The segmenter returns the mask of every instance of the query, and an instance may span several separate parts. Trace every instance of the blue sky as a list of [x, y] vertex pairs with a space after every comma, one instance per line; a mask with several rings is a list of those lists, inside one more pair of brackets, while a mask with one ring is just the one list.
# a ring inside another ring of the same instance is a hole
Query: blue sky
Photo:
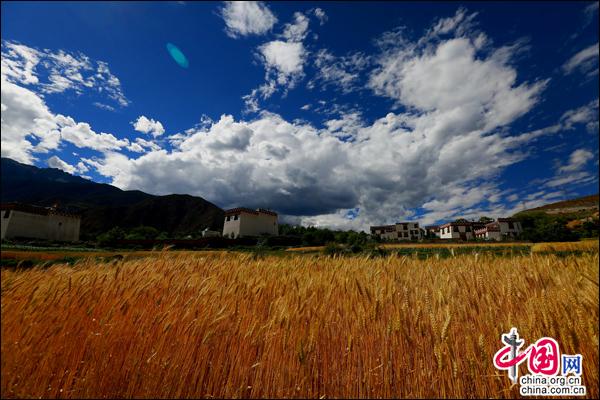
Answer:
[[[185, 193], [201, 196], [224, 208], [240, 206], [274, 208], [286, 222], [365, 230], [370, 225], [415, 219], [425, 224], [463, 217], [502, 216], [553, 201], [598, 192], [598, 2], [501, 3], [455, 2], [271, 2], [222, 3], [214, 2], [2, 2], [2, 156], [42, 167], [50, 166], [97, 181], [156, 194]], [[166, 49], [170, 42], [185, 55], [188, 65], [180, 66]]]

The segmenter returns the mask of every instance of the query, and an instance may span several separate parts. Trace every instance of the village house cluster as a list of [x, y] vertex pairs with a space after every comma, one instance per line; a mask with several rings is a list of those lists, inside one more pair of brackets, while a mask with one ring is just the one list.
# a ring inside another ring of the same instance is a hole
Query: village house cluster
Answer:
[[[461, 220], [440, 225], [420, 227], [418, 222], [400, 222], [392, 225], [370, 226], [371, 235], [386, 241], [417, 241], [425, 238], [436, 239], [471, 240], [475, 239], [500, 241], [506, 238], [516, 238], [522, 231], [521, 222], [512, 218], [499, 218], [490, 222], [478, 222]], [[62, 241], [79, 241], [80, 215], [59, 210], [57, 207], [42, 207], [17, 203], [5, 203], [1, 205], [2, 239], [23, 237]], [[239, 207], [225, 211], [222, 232], [205, 229], [202, 233], [203, 237], [221, 236], [232, 239], [267, 235], [278, 236], [278, 213], [262, 208], [255, 209]]]
[[497, 220], [489, 222], [459, 221], [451, 222], [441, 225], [431, 225], [420, 228], [418, 222], [401, 222], [393, 225], [377, 226], [370, 227], [371, 235], [376, 236], [383, 240], [400, 241], [407, 241], [418, 240], [424, 238], [432, 238], [462, 240], [471, 240], [475, 239], [500, 241], [506, 238], [516, 238], [522, 231], [521, 223], [517, 220], [512, 218], [498, 218]]

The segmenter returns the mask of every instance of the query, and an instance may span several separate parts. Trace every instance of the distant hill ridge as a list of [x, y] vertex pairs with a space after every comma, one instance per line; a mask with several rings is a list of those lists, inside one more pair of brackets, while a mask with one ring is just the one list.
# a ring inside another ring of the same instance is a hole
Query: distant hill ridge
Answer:
[[161, 196], [152, 195], [138, 190], [125, 191], [111, 185], [98, 183], [69, 174], [61, 170], [52, 168], [41, 168], [20, 163], [8, 158], [1, 158], [1, 202], [19, 202], [44, 206], [50, 206], [58, 202], [60, 206], [82, 214], [81, 234], [82, 238], [91, 237], [117, 226], [132, 228], [141, 225], [151, 226], [161, 231], [178, 235], [201, 231], [205, 228], [221, 230], [223, 225], [224, 210], [200, 197], [176, 194]]
[[539, 207], [527, 210], [528, 211], [544, 211], [548, 213], [555, 213], [563, 211], [564, 212], [570, 212], [579, 210], [592, 209], [598, 209], [599, 205], [599, 194], [592, 195], [586, 196], [579, 198], [552, 203]]

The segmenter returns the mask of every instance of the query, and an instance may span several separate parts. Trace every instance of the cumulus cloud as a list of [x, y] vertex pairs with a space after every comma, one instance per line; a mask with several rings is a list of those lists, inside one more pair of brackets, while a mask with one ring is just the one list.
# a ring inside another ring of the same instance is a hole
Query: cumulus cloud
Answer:
[[[2, 76], [1, 81], [1, 101], [2, 105], [1, 122], [1, 153], [3, 157], [8, 157], [24, 163], [31, 164], [34, 159], [32, 151], [44, 153], [57, 148], [60, 140], [60, 134], [54, 116], [40, 97], [30, 90], [26, 89], [6, 80]], [[35, 146], [27, 137], [38, 139], [39, 143]]]
[[68, 173], [73, 174], [77, 171], [77, 168], [69, 164], [61, 159], [57, 156], [53, 156], [47, 160], [47, 165], [52, 168], [56, 168]]
[[[308, 31], [299, 17], [285, 27], [280, 37], [259, 47], [259, 54], [267, 72], [265, 82], [248, 96], [259, 115], [243, 120], [224, 113], [217, 121], [208, 120], [168, 138], [171, 148], [161, 148], [157, 143], [140, 138], [132, 142], [107, 134], [95, 134], [89, 125], [53, 115], [40, 98], [23, 93], [6, 102], [2, 86], [3, 150], [5, 110], [21, 106], [34, 114], [24, 121], [26, 136], [14, 135], [14, 144], [24, 138], [25, 155], [31, 155], [34, 145], [25, 137], [38, 131], [49, 149], [63, 140], [101, 150], [101, 156], [82, 159], [83, 166], [94, 169], [123, 189], [138, 189], [157, 194], [188, 193], [201, 196], [225, 208], [237, 206], [273, 208], [282, 214], [282, 218], [300, 223], [367, 230], [370, 224], [390, 223], [416, 217], [414, 209], [421, 206], [425, 214], [419, 219], [424, 223], [460, 216], [509, 215], [510, 207], [501, 206], [501, 198], [517, 199], [514, 194], [498, 189], [498, 178], [504, 169], [528, 157], [527, 147], [540, 137], [591, 123], [595, 103], [566, 113], [553, 125], [523, 133], [513, 132], [509, 128], [514, 121], [532, 110], [540, 99], [547, 81], [543, 79], [517, 84], [517, 69], [511, 61], [520, 45], [509, 45], [493, 49], [482, 32], [477, 32], [475, 18], [462, 9], [453, 18], [436, 21], [419, 40], [408, 40], [399, 28], [382, 36], [378, 42], [381, 53], [369, 60], [377, 67], [369, 76], [368, 88], [377, 94], [392, 99], [402, 110], [384, 113], [368, 122], [358, 110], [337, 108], [338, 113], [319, 125], [299, 120], [289, 121], [277, 114], [259, 110], [257, 98], [270, 96], [280, 88], [293, 86], [303, 75], [307, 52], [302, 42]], [[320, 78], [325, 83], [353, 72], [347, 63], [361, 63], [322, 52], [323, 68], [331, 78]], [[569, 174], [585, 173], [584, 168], [590, 161], [589, 154], [580, 152], [556, 170], [558, 180]], [[532, 197], [531, 203], [557, 192], [548, 179], [542, 194]], [[345, 80], [348, 88], [357, 87], [359, 80], [350, 77]], [[313, 105], [315, 111], [330, 104], [323, 100]], [[137, 153], [131, 159], [122, 149]], [[47, 127], [39, 124], [45, 120], [52, 122]], [[156, 121], [146, 118], [150, 125]]]
[[259, 112], [259, 98], [266, 99], [270, 97], [277, 91], [279, 87], [284, 87], [284, 96], [288, 90], [294, 88], [297, 84], [304, 76], [303, 66], [307, 57], [307, 53], [302, 42], [291, 42], [276, 40], [264, 44], [259, 47], [259, 57], [265, 68], [265, 83], [255, 89], [248, 95], [243, 96], [247, 112]]
[[153, 135], [151, 136], [157, 137], [163, 134], [165, 130], [161, 122], [150, 119], [142, 115], [136, 121], [132, 123], [136, 131]]
[[[511, 60], [519, 46], [509, 45], [494, 49], [487, 43], [482, 51], [482, 34], [474, 29], [475, 21], [466, 13], [456, 18], [463, 22], [437, 21], [425, 33], [425, 39], [394, 41], [381, 45], [382, 53], [373, 60], [378, 64], [371, 76], [370, 87], [379, 94], [392, 99], [402, 106], [402, 112], [390, 112], [368, 123], [359, 111], [347, 110], [317, 126], [304, 121], [288, 121], [279, 115], [263, 111], [250, 120], [236, 119], [229, 115], [178, 135], [171, 150], [151, 150], [134, 160], [112, 151], [95, 160], [97, 170], [123, 189], [137, 188], [159, 194], [185, 192], [202, 196], [224, 207], [242, 206], [275, 208], [285, 217], [302, 223], [366, 229], [369, 224], [389, 223], [415, 216], [414, 209], [421, 206], [426, 214], [419, 218], [426, 223], [453, 216], [474, 215], [483, 210], [497, 216], [510, 210], [501, 206], [501, 199], [512, 194], [499, 190], [497, 181], [504, 168], [528, 158], [527, 147], [539, 138], [590, 121], [573, 111], [553, 125], [523, 133], [511, 132], [507, 127], [537, 105], [547, 80], [517, 83], [517, 71]], [[300, 64], [273, 55], [268, 59], [276, 74], [291, 74], [300, 71]]]
[[488, 129], [509, 123], [529, 110], [537, 101], [542, 90], [546, 87], [548, 80], [540, 80], [531, 84], [527, 83], [516, 85], [516, 70], [508, 63], [505, 47], [501, 58], [492, 54], [486, 58], [478, 55], [478, 51], [472, 38], [462, 37], [455, 37], [441, 42], [415, 44], [411, 43], [385, 51], [378, 60], [379, 65], [370, 76], [369, 85], [375, 93], [396, 100], [397, 104], [425, 112], [449, 112], [453, 110], [463, 113], [465, 120], [478, 120], [481, 129]]
[[94, 61], [82, 53], [70, 53], [62, 50], [52, 51], [47, 49], [41, 50], [12, 41], [2, 40], [2, 51], [1, 72], [4, 80], [21, 85], [31, 86], [43, 93], [60, 93], [70, 90], [80, 94], [87, 90], [93, 90], [108, 97], [122, 107], [126, 106], [131, 102], [125, 96], [119, 79], [111, 73], [107, 63], [100, 61]]
[[599, 50], [599, 44], [598, 42], [578, 52], [574, 55], [566, 62], [562, 65], [563, 72], [568, 75], [576, 71], [578, 71], [586, 75], [591, 76], [598, 74]]
[[304, 49], [302, 43], [294, 42], [285, 42], [276, 40], [262, 45], [259, 49], [264, 59], [265, 64], [268, 69], [272, 69], [276, 71], [278, 76], [277, 81], [281, 84], [285, 84], [289, 77], [296, 75], [302, 72], [304, 53]]
[[81, 161], [74, 166], [68, 163], [55, 155], [51, 157], [47, 160], [47, 165], [51, 168], [56, 168], [61, 170], [70, 174], [76, 174], [81, 176], [85, 176], [83, 174], [89, 171], [89, 168]]
[[137, 137], [134, 142], [131, 142], [127, 149], [132, 152], [138, 153], [142, 153], [146, 152], [150, 150], [156, 151], [161, 149], [161, 146], [154, 142]]
[[254, 89], [249, 94], [242, 97], [245, 104], [245, 112], [259, 112], [259, 98], [264, 100], [270, 97], [279, 89], [283, 87], [283, 96], [287, 95], [288, 90], [293, 89], [301, 79], [305, 77], [304, 67], [309, 55], [303, 43], [309, 31], [309, 18], [300, 12], [296, 12], [292, 23], [285, 24], [282, 34], [278, 35], [279, 39], [267, 42], [258, 47], [256, 55], [265, 68], [265, 83]]
[[277, 21], [276, 17], [264, 3], [259, 1], [227, 1], [221, 11], [221, 15], [226, 25], [226, 31], [227, 35], [233, 38], [237, 38], [241, 36], [256, 35], [261, 35], [267, 33]]
[[285, 24], [283, 33], [281, 36], [288, 41], [297, 42], [303, 41], [305, 39], [308, 32], [309, 23], [309, 19], [303, 14], [297, 11], [294, 15], [294, 22]]
[[76, 122], [70, 117], [65, 117], [59, 114], [55, 119], [60, 129], [60, 135], [61, 139], [71, 143], [77, 147], [82, 148], [87, 148], [101, 152], [120, 149], [129, 145], [128, 139], [118, 139], [113, 134], [107, 133], [98, 133], [94, 132], [89, 124], [84, 122]]
[[76, 122], [73, 118], [59, 114], [54, 114], [39, 95], [28, 89], [8, 81], [2, 75], [1, 80], [1, 102], [2, 106], [1, 125], [1, 153], [3, 157], [8, 157], [27, 164], [31, 164], [37, 159], [36, 154], [42, 154], [59, 148], [62, 141], [69, 142], [80, 148], [87, 148], [98, 151], [117, 150], [130, 144], [127, 139], [120, 139], [109, 133], [95, 133], [88, 123]]

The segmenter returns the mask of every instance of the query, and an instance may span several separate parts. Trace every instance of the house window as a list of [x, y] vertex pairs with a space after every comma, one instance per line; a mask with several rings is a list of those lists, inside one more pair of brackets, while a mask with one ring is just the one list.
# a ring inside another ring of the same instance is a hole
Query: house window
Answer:
[[408, 238], [408, 233], [406, 232], [404, 232], [404, 237], [407, 238]]
[[470, 232], [471, 230], [471, 229], [468, 225], [466, 228], [466, 232]]
[[226, 216], [226, 220], [225, 218], [226, 221], [230, 221], [230, 216]]
[[453, 226], [452, 229], [453, 232], [459, 232], [459, 230], [457, 226]]
[[3, 218], [9, 218], [10, 214], [10, 210], [5, 210]]
[[233, 220], [238, 220], [239, 215], [238, 217], [238, 215], [234, 215]]
[[508, 228], [510, 229], [514, 229], [513, 223], [514, 222], [510, 221], [508, 223]]

